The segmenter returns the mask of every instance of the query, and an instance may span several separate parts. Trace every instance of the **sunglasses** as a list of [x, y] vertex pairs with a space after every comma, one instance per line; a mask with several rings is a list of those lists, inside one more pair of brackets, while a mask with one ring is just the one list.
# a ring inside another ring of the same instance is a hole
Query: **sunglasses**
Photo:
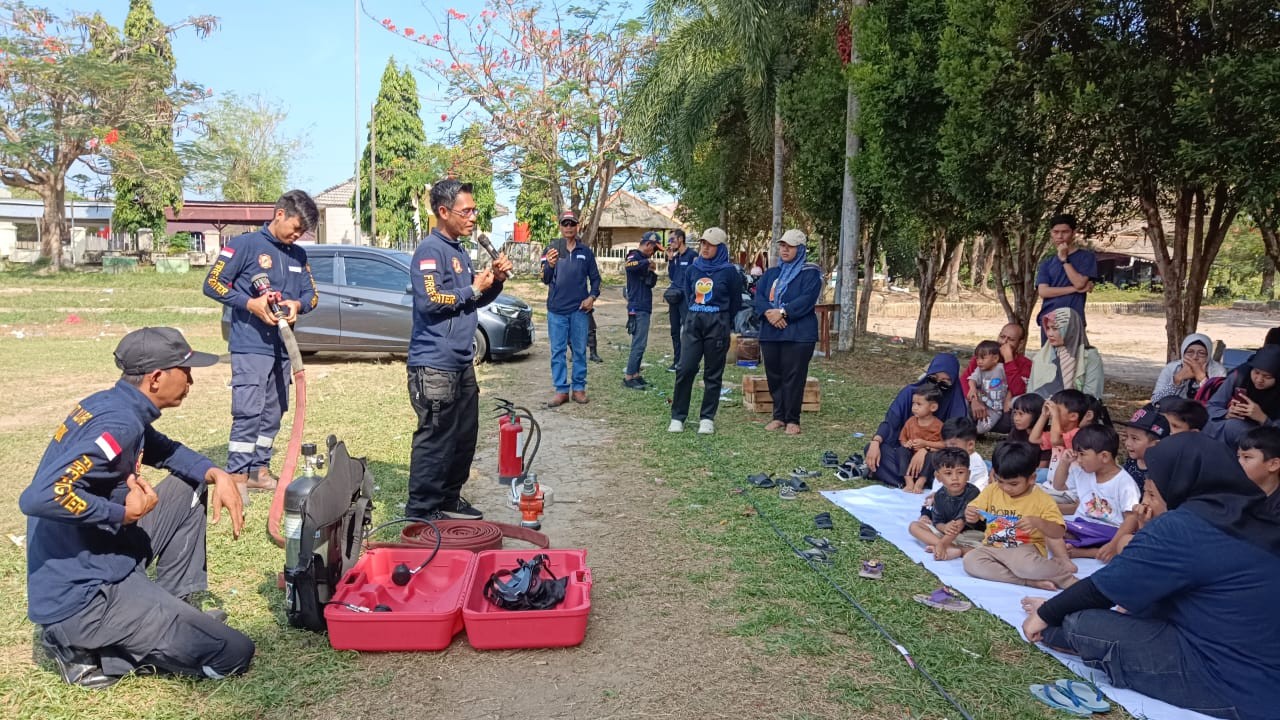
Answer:
[[573, 226], [577, 226], [579, 223], [575, 221], [571, 220], [565, 220], [560, 222], [560, 226], [565, 227]]

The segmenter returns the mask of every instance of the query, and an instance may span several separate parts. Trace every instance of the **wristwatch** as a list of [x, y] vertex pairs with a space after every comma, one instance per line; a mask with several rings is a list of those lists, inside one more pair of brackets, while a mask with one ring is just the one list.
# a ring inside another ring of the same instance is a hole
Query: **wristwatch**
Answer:
[[783, 319], [786, 319], [788, 316], [787, 312], [785, 308], [779, 308], [780, 314]]

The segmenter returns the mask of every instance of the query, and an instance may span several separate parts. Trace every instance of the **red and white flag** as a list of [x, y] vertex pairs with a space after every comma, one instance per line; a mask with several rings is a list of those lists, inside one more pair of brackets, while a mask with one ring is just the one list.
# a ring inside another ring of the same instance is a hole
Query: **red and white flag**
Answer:
[[228, 247], [223, 247], [219, 255], [228, 258], [232, 258], [235, 252], [234, 248], [227, 246]]
[[117, 442], [110, 433], [104, 432], [96, 439], [95, 443], [106, 457], [109, 462], [113, 460], [121, 453], [121, 448]]
[[436, 271], [437, 267], [436, 259], [424, 259], [420, 261], [419, 266], [420, 272]]

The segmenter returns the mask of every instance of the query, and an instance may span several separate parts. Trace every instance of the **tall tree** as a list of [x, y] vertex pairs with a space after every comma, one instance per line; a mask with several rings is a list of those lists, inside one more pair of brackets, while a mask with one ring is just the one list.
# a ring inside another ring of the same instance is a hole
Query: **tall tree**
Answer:
[[476, 223], [478, 228], [491, 229], [497, 206], [492, 164], [485, 146], [482, 128], [479, 123], [473, 123], [464, 130], [454, 145], [454, 149], [450, 153], [448, 174], [473, 184], [474, 196], [477, 207]]
[[476, 18], [450, 8], [439, 22], [440, 32], [429, 36], [388, 17], [380, 22], [389, 32], [438, 50], [445, 56], [424, 64], [422, 70], [449, 87], [458, 111], [469, 119], [478, 119], [498, 176], [517, 174], [522, 164], [536, 158], [537, 166], [555, 171], [547, 186], [555, 211], [571, 209], [584, 219], [585, 236], [595, 242], [605, 197], [628, 179], [640, 159], [627, 144], [622, 133], [620, 104], [634, 69], [654, 43], [643, 31], [640, 23], [611, 10], [607, 0], [590, 0], [584, 3], [542, 2], [535, 0], [487, 0]]
[[[174, 112], [166, 92], [174, 83], [176, 63], [164, 25], [155, 15], [150, 0], [131, 0], [124, 26], [125, 41], [138, 45], [141, 53], [153, 56], [163, 75], [142, 91], [158, 116], [170, 122], [151, 125], [134, 123], [121, 126], [120, 133], [136, 140], [142, 168], [181, 166], [174, 145], [172, 120]], [[182, 177], [169, 173], [138, 172], [138, 164], [123, 162], [111, 177], [115, 199], [111, 223], [117, 232], [134, 233], [147, 227], [158, 236], [166, 232], [165, 212], [166, 207], [180, 208], [182, 199]]]
[[[184, 108], [206, 94], [203, 88], [190, 83], [172, 84], [168, 67], [154, 51], [161, 39], [189, 26], [203, 36], [217, 26], [213, 16], [192, 17], [173, 25], [161, 25], [139, 39], [125, 38], [99, 15], [72, 14], [64, 17], [11, 0], [0, 3], [0, 132], [6, 141], [0, 144], [0, 183], [38, 193], [45, 207], [40, 222], [41, 254], [55, 270], [61, 265], [62, 245], [69, 238], [64, 215], [67, 173], [76, 162], [84, 158], [91, 169], [105, 176], [112, 171], [180, 179], [183, 171], [179, 164], [161, 165], [146, 151], [146, 134], [186, 122]], [[152, 93], [157, 87], [165, 87], [166, 112], [157, 114]], [[147, 130], [135, 139], [119, 129], [131, 127]]]
[[258, 94], [243, 98], [234, 94], [225, 94], [204, 118], [206, 132], [185, 150], [185, 159], [190, 169], [192, 186], [199, 193], [214, 192], [220, 200], [235, 202], [273, 202], [286, 190], [289, 172], [306, 147], [305, 138], [287, 132], [283, 126], [288, 112], [280, 105]]
[[530, 242], [545, 243], [558, 236], [557, 227], [557, 214], [551, 200], [552, 193], [548, 178], [553, 177], [553, 172], [545, 167], [538, 167], [538, 160], [530, 159], [520, 166], [520, 186], [515, 203], [516, 221], [528, 223]]
[[1280, 17], [1273, 0], [1093, 0], [1080, 13], [1090, 33], [1076, 51], [1071, 82], [1045, 91], [1063, 94], [1104, 135], [1098, 151], [1081, 160], [1090, 162], [1092, 182], [1110, 197], [1136, 200], [1135, 210], [1146, 222], [1146, 231], [1163, 281], [1168, 355], [1176, 358], [1182, 337], [1196, 328], [1208, 274], [1237, 215], [1255, 198], [1267, 196], [1265, 185], [1276, 181], [1275, 172], [1255, 173], [1255, 166], [1280, 156], [1280, 123], [1273, 99], [1280, 96]]
[[[416, 81], [408, 68], [401, 71], [391, 57], [384, 71], [369, 127], [368, 141], [361, 158], [361, 177], [366, 179], [360, 190], [362, 216], [359, 220], [364, 231], [373, 234], [371, 221], [376, 219], [376, 243], [383, 239], [400, 242], [420, 235], [421, 218], [426, 206], [422, 201], [427, 184], [437, 179], [444, 172], [443, 159], [428, 152]], [[376, 207], [372, 194], [376, 192]]]

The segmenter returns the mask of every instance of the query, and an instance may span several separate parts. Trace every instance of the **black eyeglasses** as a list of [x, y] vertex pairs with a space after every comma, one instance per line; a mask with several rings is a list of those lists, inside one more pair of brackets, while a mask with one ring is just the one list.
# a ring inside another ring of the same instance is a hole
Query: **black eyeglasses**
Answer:
[[565, 220], [560, 222], [560, 226], [564, 227], [573, 226], [577, 226], [578, 222], [571, 220]]

